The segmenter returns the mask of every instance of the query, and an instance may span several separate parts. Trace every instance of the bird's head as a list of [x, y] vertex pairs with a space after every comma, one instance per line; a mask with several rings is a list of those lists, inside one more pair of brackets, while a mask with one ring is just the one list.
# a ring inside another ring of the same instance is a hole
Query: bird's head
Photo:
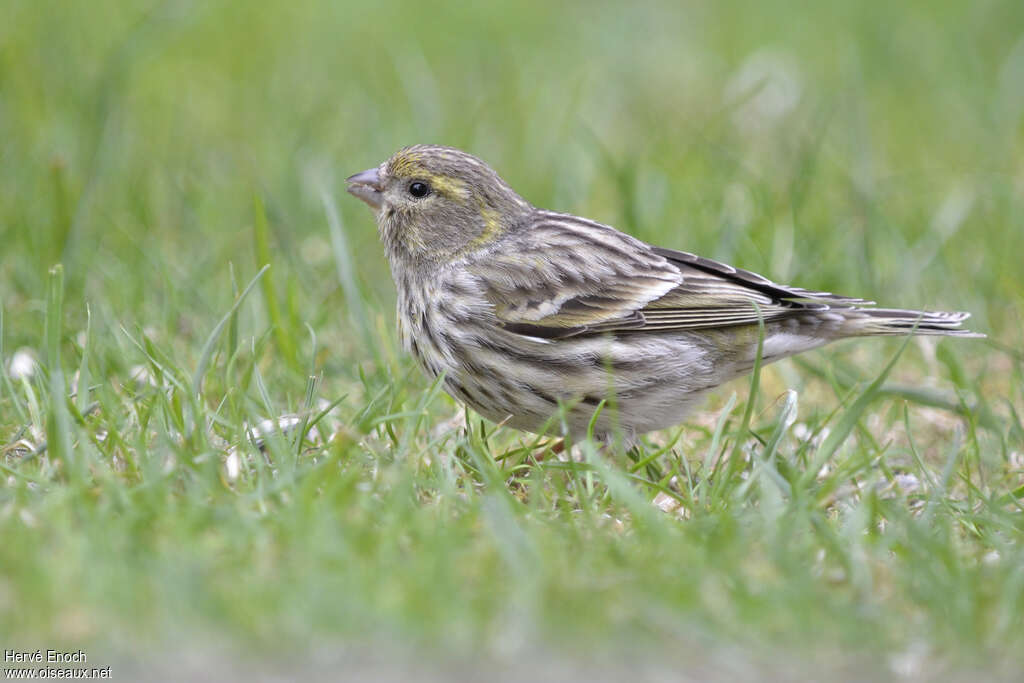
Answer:
[[531, 205], [514, 192], [493, 169], [476, 157], [456, 149], [442, 146], [418, 145], [402, 149], [381, 165], [348, 178], [348, 191], [368, 204], [375, 212], [381, 237], [393, 262], [398, 258], [407, 264], [438, 265], [485, 247], [519, 226], [532, 209]]

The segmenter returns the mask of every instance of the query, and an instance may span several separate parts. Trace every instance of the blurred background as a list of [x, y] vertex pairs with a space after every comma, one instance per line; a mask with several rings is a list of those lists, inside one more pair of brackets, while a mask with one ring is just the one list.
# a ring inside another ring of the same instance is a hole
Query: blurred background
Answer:
[[270, 219], [274, 277], [290, 294], [295, 316], [327, 335], [346, 305], [336, 278], [325, 214], [325, 198], [341, 212], [362, 292], [390, 314], [391, 285], [369, 212], [344, 192], [344, 176], [378, 163], [405, 144], [428, 142], [454, 145], [483, 157], [532, 203], [612, 223], [646, 240], [700, 252], [795, 284], [852, 293], [905, 306], [972, 310], [979, 330], [1020, 336], [1024, 109], [1024, 8], [1014, 1], [867, 3], [708, 2], [576, 3], [314, 2], [5, 2], [0, 30], [0, 279], [9, 345], [32, 342], [45, 270], [59, 260], [66, 264], [70, 301], [90, 300], [98, 321], [189, 331], [190, 319], [223, 311], [230, 301], [228, 262], [244, 281], [254, 272], [253, 197], [262, 196]]
[[[0, 630], [14, 646], [33, 649], [54, 642], [197, 642], [222, 657], [221, 641], [295, 642], [345, 658], [359, 655], [359, 636], [379, 644], [390, 667], [393, 641], [445, 646], [461, 653], [545, 663], [567, 641], [592, 653], [627, 633], [721, 673], [774, 672], [735, 660], [731, 637], [800, 643], [839, 677], [855, 679], [876, 652], [886, 675], [901, 675], [950, 643], [965, 643], [981, 657], [1020, 635], [1020, 520], [978, 523], [969, 504], [947, 506], [959, 516], [938, 548], [898, 507], [885, 537], [869, 512], [851, 522], [827, 502], [782, 528], [757, 505], [724, 505], [685, 525], [656, 523], [620, 535], [615, 509], [588, 522], [575, 508], [540, 511], [505, 503], [502, 478], [485, 497], [451, 492], [432, 464], [406, 470], [380, 425], [418, 402], [426, 384], [396, 348], [390, 275], [367, 207], [345, 193], [344, 179], [414, 142], [452, 145], [481, 156], [533, 204], [610, 223], [645, 240], [710, 256], [795, 285], [869, 298], [891, 306], [972, 311], [971, 327], [990, 339], [923, 344], [903, 359], [892, 376], [955, 394], [923, 419], [922, 457], [935, 472], [962, 446], [964, 467], [994, 466], [1009, 478], [1020, 473], [1024, 218], [1024, 4], [1018, 0], [575, 2], [464, 2], [4, 0], [0, 12], [0, 341], [12, 380], [0, 394], [0, 436], [6, 442], [0, 498]], [[188, 391], [133, 392], [131, 380], [206, 366], [204, 341], [243, 288], [266, 262], [272, 266], [231, 327], [232, 343], [249, 340], [248, 372], [263, 369], [236, 410], [227, 356], [216, 356], [202, 403], [214, 432], [244, 442], [242, 423], [303, 407], [309, 374], [323, 374], [316, 396], [343, 402], [339, 431], [356, 434], [323, 450], [342, 472], [283, 479], [263, 470], [256, 449], [239, 483], [222, 473], [223, 449], [181, 440]], [[46, 382], [16, 369], [11, 356], [43, 357], [48, 269], [64, 263], [64, 370], [71, 379], [87, 341], [100, 410], [76, 432], [110, 468], [91, 485], [66, 489], [11, 459], [27, 423], [46, 425]], [[850, 364], [856, 380], [872, 379], [899, 342], [811, 355], [810, 366]], [[989, 400], [1005, 420], [996, 436], [958, 435], [968, 395]], [[801, 419], [824, 421], [841, 402], [826, 379], [801, 394]], [[774, 398], [811, 375], [782, 363], [765, 378], [769, 418], [778, 412]], [[427, 421], [400, 445], [427, 443], [457, 407], [438, 398]], [[886, 403], [857, 443], [907, 421], [900, 404]], [[706, 447], [718, 413], [686, 433]], [[870, 653], [862, 660], [842, 659], [850, 642]], [[844, 557], [832, 571], [818, 567], [827, 551]], [[887, 443], [864, 446], [869, 470]], [[590, 677], [621, 678], [598, 659]], [[173, 469], [174, 458], [216, 465]], [[336, 633], [357, 637], [338, 655]], [[418, 664], [415, 656], [392, 672], [397, 678]], [[521, 643], [551, 643], [526, 657]], [[899, 456], [913, 463], [901, 431]], [[779, 655], [778, 678], [793, 677]]]

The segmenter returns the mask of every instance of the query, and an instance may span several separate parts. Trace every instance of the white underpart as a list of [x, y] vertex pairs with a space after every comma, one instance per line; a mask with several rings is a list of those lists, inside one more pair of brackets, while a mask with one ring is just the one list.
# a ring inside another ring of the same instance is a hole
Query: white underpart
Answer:
[[789, 355], [821, 346], [824, 342], [823, 338], [782, 331], [772, 334], [764, 340], [763, 356], [767, 358]]

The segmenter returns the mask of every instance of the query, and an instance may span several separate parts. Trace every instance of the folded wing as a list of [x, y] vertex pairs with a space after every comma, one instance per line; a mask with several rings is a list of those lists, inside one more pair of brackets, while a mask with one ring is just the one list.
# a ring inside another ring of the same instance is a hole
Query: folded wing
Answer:
[[541, 211], [534, 226], [515, 236], [520, 247], [515, 253], [492, 253], [469, 268], [478, 275], [500, 324], [511, 332], [548, 339], [622, 331], [693, 330], [751, 324], [833, 307], [847, 308], [871, 302], [775, 284], [762, 276], [685, 252], [654, 247], [604, 225], [569, 216]]

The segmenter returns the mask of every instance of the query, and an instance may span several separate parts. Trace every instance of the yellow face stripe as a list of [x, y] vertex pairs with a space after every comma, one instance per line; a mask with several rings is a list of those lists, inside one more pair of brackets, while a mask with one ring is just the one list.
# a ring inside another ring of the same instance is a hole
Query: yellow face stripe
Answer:
[[409, 177], [418, 172], [422, 171], [422, 156], [415, 152], [407, 152], [392, 160], [390, 164], [390, 170], [393, 175], [400, 177]]
[[392, 175], [399, 178], [420, 179], [428, 182], [433, 190], [455, 201], [465, 201], [469, 195], [466, 184], [464, 181], [445, 175], [431, 172], [424, 167], [422, 155], [416, 152], [408, 152], [391, 161], [389, 170]]
[[478, 200], [479, 204], [479, 212], [484, 221], [484, 229], [482, 233], [471, 241], [467, 246], [469, 249], [481, 247], [498, 238], [501, 234], [501, 224], [499, 220], [499, 214], [494, 210], [484, 205], [483, 200]]
[[468, 195], [466, 191], [466, 184], [460, 180], [438, 174], [425, 173], [421, 174], [427, 179], [433, 190], [451, 199], [461, 201], [465, 199]]

